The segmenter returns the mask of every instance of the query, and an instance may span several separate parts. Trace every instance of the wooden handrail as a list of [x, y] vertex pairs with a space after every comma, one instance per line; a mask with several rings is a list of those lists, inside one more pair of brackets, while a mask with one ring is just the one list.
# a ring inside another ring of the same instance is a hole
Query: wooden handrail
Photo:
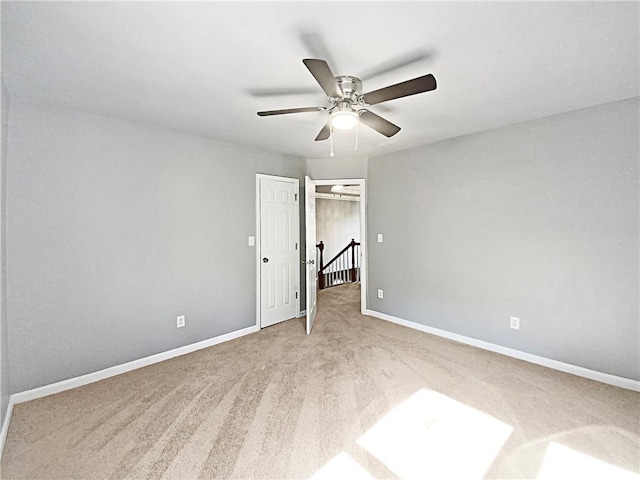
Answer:
[[[352, 239], [350, 243], [345, 247], [337, 254], [325, 265], [322, 264], [322, 253], [324, 246], [322, 242], [317, 246], [320, 248], [319, 246], [322, 245], [321, 250], [321, 264], [318, 270], [318, 274], [323, 273], [323, 270], [330, 266], [333, 262], [337, 260], [340, 256], [350, 248], [361, 245], [353, 239]], [[352, 266], [355, 267], [355, 265]]]
[[[323, 255], [325, 244], [321, 241], [316, 246], [320, 252], [318, 263], [318, 289], [323, 289], [340, 283], [349, 282], [357, 282], [359, 277], [359, 272], [360, 268], [359, 261], [356, 260], [356, 246], [360, 246], [360, 243], [352, 239], [350, 243], [345, 247], [326, 264], [324, 264]], [[330, 268], [335, 261], [337, 266], [338, 261], [351, 248], [351, 258], [350, 267], [347, 263], [349, 260], [348, 253], [341, 264], [336, 268]], [[324, 272], [328, 270], [328, 274]]]

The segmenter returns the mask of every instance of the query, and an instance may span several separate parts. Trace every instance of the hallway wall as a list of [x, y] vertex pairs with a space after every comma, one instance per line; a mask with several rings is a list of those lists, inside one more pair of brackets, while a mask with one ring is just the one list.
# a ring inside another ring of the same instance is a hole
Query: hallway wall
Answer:
[[316, 234], [317, 242], [323, 241], [325, 245], [324, 254], [325, 263], [329, 261], [353, 239], [358, 243], [360, 240], [360, 219], [359, 217], [360, 201], [334, 199], [316, 198]]

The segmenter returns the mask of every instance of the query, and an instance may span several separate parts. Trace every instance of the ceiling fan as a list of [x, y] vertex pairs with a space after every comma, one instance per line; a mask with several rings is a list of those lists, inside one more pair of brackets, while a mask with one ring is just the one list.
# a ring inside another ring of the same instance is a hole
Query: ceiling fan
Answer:
[[329, 119], [317, 136], [314, 141], [320, 141], [329, 139], [334, 129], [347, 130], [356, 126], [360, 122], [387, 137], [391, 137], [399, 132], [401, 128], [367, 109], [368, 106], [437, 89], [436, 80], [433, 75], [429, 74], [367, 93], [362, 94], [362, 82], [359, 78], [352, 76], [334, 76], [329, 66], [325, 60], [317, 59], [304, 59], [303, 62], [325, 93], [331, 105], [327, 107], [307, 107], [256, 112], [260, 116], [267, 116], [320, 111], [329, 113]]

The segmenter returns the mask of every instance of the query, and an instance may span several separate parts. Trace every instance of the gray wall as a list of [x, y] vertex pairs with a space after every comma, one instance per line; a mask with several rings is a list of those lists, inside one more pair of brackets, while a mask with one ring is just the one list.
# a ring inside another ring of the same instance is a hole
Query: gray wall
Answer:
[[[639, 164], [639, 100], [635, 98], [511, 126], [370, 159], [368, 171], [369, 308], [426, 325], [587, 368], [632, 379], [639, 380]], [[520, 331], [509, 329], [510, 314], [521, 318]], [[382, 287], [386, 297], [380, 301], [373, 292]], [[376, 233], [384, 233], [384, 243], [376, 243]]]
[[368, 163], [367, 158], [352, 157], [338, 158], [312, 159], [306, 159], [307, 173], [313, 180], [328, 179], [363, 178], [367, 178], [367, 167]]
[[[247, 237], [255, 234], [255, 173], [263, 173], [302, 178], [306, 168], [303, 160], [49, 106], [22, 103], [12, 100], [7, 168], [7, 302], [11, 388], [16, 393], [255, 325], [255, 247], [247, 247]], [[186, 314], [186, 328], [176, 329], [176, 315]]]
[[8, 132], [9, 107], [10, 103], [8, 93], [3, 82], [1, 85], [1, 127], [0, 188], [0, 426], [3, 424], [8, 405], [9, 395], [8, 340], [6, 314], [6, 231], [5, 225], [6, 201], [6, 155]]

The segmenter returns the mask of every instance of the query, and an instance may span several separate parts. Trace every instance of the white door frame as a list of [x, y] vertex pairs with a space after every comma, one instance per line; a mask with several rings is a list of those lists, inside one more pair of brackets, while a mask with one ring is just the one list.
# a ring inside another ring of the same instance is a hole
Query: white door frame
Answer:
[[297, 233], [297, 242], [298, 257], [295, 262], [296, 266], [295, 272], [296, 284], [295, 282], [296, 298], [296, 315], [299, 315], [300, 309], [300, 244], [301, 246], [300, 237], [299, 186], [299, 179], [256, 173], [256, 226], [255, 237], [256, 259], [256, 325], [260, 330], [261, 326], [261, 264], [262, 260], [261, 251], [261, 207], [260, 180], [265, 179], [281, 181], [295, 184], [296, 206], [294, 222]]
[[366, 227], [366, 179], [335, 179], [325, 180], [313, 179], [317, 186], [323, 186], [339, 184], [346, 184], [359, 185], [360, 189], [360, 216], [361, 270], [361, 313], [364, 315], [367, 308], [367, 261], [368, 257]]

